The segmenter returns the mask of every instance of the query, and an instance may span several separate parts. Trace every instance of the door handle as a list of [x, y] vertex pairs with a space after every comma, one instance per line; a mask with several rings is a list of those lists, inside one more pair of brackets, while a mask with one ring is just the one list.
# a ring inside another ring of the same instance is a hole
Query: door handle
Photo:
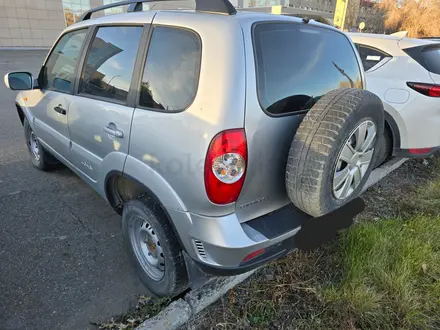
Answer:
[[67, 113], [67, 111], [63, 108], [62, 108], [61, 104], [58, 106], [54, 107], [54, 110], [59, 113], [63, 115], [66, 115]]
[[107, 126], [103, 128], [104, 132], [112, 136], [114, 136], [118, 138], [123, 138], [124, 136], [124, 135], [123, 131], [119, 130], [118, 129]]

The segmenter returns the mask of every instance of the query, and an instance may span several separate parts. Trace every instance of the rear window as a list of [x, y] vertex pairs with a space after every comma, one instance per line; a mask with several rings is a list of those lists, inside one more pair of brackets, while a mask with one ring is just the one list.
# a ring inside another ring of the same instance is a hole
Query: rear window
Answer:
[[334, 89], [351, 87], [362, 88], [362, 81], [360, 68], [353, 48], [347, 37], [341, 33], [327, 29], [304, 24], [290, 23], [259, 23], [254, 26], [253, 31], [259, 101], [264, 111], [271, 115], [282, 115], [307, 111], [325, 94]]
[[427, 70], [431, 72], [431, 73], [440, 74], [440, 44], [435, 44], [433, 45], [425, 46], [421, 46], [404, 49], [405, 52], [420, 64]]

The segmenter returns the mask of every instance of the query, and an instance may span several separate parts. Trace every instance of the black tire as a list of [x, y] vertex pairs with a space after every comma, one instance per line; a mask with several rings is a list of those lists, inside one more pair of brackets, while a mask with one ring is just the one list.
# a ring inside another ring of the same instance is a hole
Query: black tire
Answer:
[[378, 167], [390, 159], [391, 157], [393, 146], [393, 142], [391, 132], [389, 128], [385, 127], [383, 137], [381, 141], [379, 155], [378, 153], [377, 161], [375, 167]]
[[[379, 151], [378, 144], [384, 130], [384, 113], [382, 101], [375, 95], [367, 91], [358, 89], [339, 89], [330, 92], [322, 97], [307, 114], [299, 127], [293, 140], [289, 154], [286, 173], [286, 187], [288, 195], [294, 205], [306, 213], [315, 217], [319, 217], [335, 210], [358, 196], [369, 176], [376, 162]], [[374, 148], [370, 163], [358, 185], [347, 198], [343, 199], [336, 198], [333, 192], [333, 179], [340, 154], [348, 139], [352, 136], [354, 129], [367, 120], [374, 123], [376, 130], [376, 137], [373, 141]]]
[[32, 137], [36, 138], [35, 134], [29, 124], [28, 120], [24, 117], [23, 125], [26, 144], [31, 157], [32, 163], [35, 167], [43, 171], [49, 170], [50, 166], [50, 160], [46, 152], [37, 139], [35, 143], [36, 150], [32, 152], [31, 140], [33, 139]]
[[[145, 196], [143, 196], [135, 200], [129, 201], [124, 205], [122, 216], [122, 229], [125, 245], [135, 265], [139, 277], [146, 287], [154, 294], [160, 297], [173, 297], [181, 293], [187, 288], [188, 282], [188, 277], [181, 247], [165, 214], [161, 207], [152, 199]], [[158, 245], [162, 249], [164, 264], [164, 273], [161, 279], [153, 278], [144, 267], [148, 267], [136, 252], [136, 247], [139, 242], [134, 238], [133, 231], [138, 230], [137, 227], [141, 220], [151, 225], [155, 236], [158, 240]]]

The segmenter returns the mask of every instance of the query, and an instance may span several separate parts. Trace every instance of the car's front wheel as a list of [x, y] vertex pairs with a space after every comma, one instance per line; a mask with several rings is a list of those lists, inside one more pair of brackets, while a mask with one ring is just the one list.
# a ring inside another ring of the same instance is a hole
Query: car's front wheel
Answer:
[[141, 280], [152, 293], [158, 296], [164, 296], [173, 297], [184, 291], [188, 285], [187, 273], [181, 247], [164, 212], [158, 204], [151, 198], [144, 196], [128, 202], [124, 205], [122, 217], [122, 225], [123, 235], [126, 247], [134, 262], [139, 276]]
[[49, 162], [46, 154], [43, 148], [39, 142], [36, 135], [32, 129], [27, 119], [25, 118], [23, 123], [24, 129], [25, 138], [27, 147], [31, 157], [32, 163], [36, 167], [41, 170], [47, 170], [49, 167]]

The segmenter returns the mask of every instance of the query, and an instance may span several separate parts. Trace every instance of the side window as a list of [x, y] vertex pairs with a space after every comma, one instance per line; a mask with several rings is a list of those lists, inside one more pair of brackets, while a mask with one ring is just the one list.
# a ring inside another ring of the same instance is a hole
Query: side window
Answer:
[[347, 37], [343, 34], [326, 28], [304, 24], [278, 23], [257, 23], [253, 29], [258, 96], [262, 109], [271, 115], [279, 115], [292, 114], [308, 110], [325, 94], [334, 89], [351, 87], [362, 88], [361, 68], [356, 56], [355, 50]]
[[122, 102], [126, 102], [129, 91], [137, 54], [143, 29], [143, 27], [131, 26], [115, 26], [113, 27], [100, 27], [97, 32], [86, 58], [80, 81], [79, 93], [91, 95], [110, 99]]
[[362, 61], [363, 66], [365, 71], [367, 71], [373, 67], [385, 58], [386, 58], [391, 56], [387, 54], [378, 50], [364, 45], [358, 44], [356, 44], [360, 56]]
[[61, 37], [61, 38], [53, 50], [46, 63], [40, 75], [42, 89], [46, 89], [53, 90], [65, 93], [72, 93], [73, 91], [74, 75], [75, 67], [79, 58], [79, 54], [87, 33], [87, 29], [79, 30], [68, 33]]
[[153, 31], [148, 53], [142, 81], [139, 105], [149, 108], [168, 111], [176, 111], [183, 110], [191, 104], [197, 92], [201, 59], [201, 42], [198, 36], [193, 32], [184, 29], [165, 27], [155, 27]]

